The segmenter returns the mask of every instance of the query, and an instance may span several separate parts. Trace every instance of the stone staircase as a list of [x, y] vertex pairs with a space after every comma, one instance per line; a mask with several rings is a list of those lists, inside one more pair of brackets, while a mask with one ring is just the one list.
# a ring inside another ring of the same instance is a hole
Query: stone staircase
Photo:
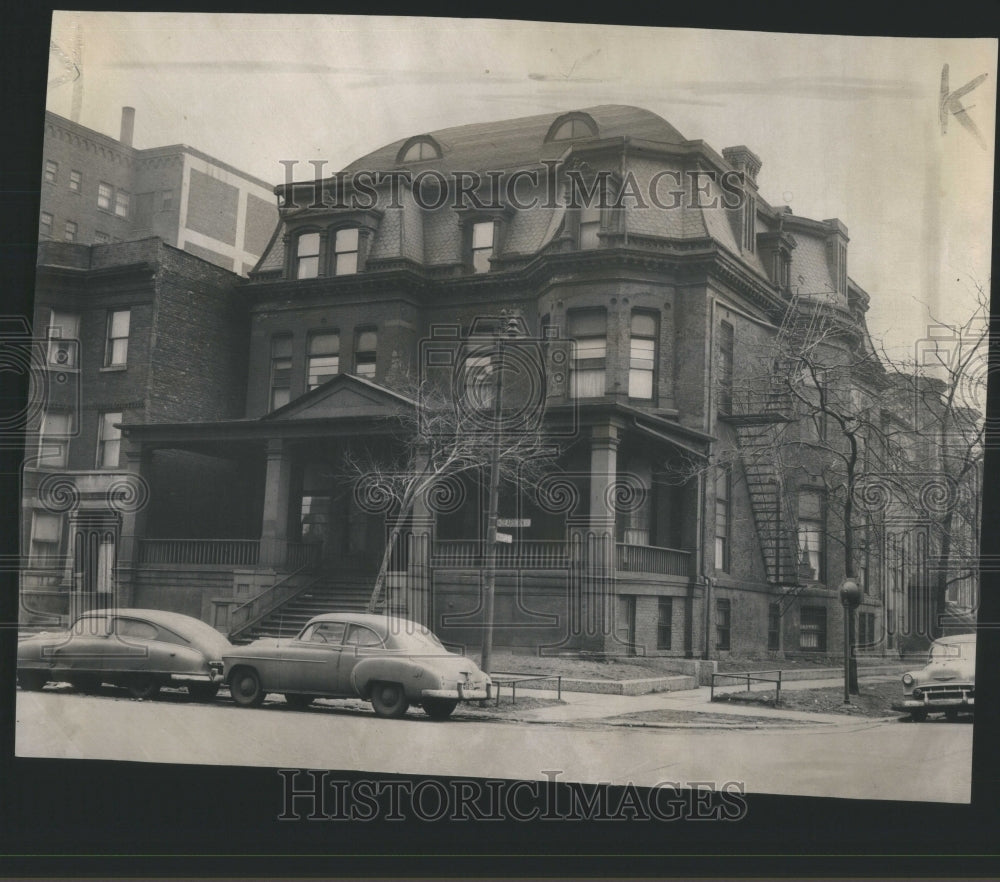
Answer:
[[310, 618], [323, 613], [344, 611], [363, 612], [367, 607], [374, 581], [374, 575], [368, 572], [354, 571], [344, 571], [336, 574], [326, 575], [297, 595], [270, 613], [253, 627], [239, 642], [245, 642], [262, 637], [291, 637], [298, 633]]

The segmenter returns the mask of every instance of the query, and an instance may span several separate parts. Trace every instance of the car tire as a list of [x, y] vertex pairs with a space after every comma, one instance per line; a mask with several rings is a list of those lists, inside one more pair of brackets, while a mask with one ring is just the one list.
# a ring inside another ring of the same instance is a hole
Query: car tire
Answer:
[[148, 674], [135, 674], [126, 681], [126, 688], [129, 694], [134, 698], [143, 700], [155, 698], [159, 692], [162, 684], [152, 675]]
[[911, 711], [911, 720], [916, 723], [923, 722], [927, 719], [928, 711], [920, 709]]
[[45, 671], [29, 670], [19, 671], [17, 675], [17, 682], [21, 689], [25, 691], [41, 691], [48, 681], [48, 676]]
[[425, 699], [422, 706], [425, 712], [431, 719], [438, 720], [444, 720], [448, 718], [459, 704], [458, 700], [446, 699], [437, 698], [439, 699]]
[[408, 709], [409, 703], [406, 697], [402, 684], [389, 682], [377, 682], [372, 685], [370, 697], [375, 713], [378, 717], [397, 719], [403, 717]]
[[318, 696], [294, 693], [289, 693], [284, 696], [287, 704], [293, 709], [300, 710], [305, 710], [314, 700]]
[[91, 694], [95, 693], [99, 690], [101, 683], [99, 678], [92, 676], [81, 676], [72, 678], [68, 681], [74, 690], [86, 694]]
[[187, 686], [188, 694], [194, 701], [201, 702], [205, 702], [212, 701], [218, 693], [220, 685], [212, 683], [192, 683]]
[[248, 667], [239, 667], [232, 674], [229, 681], [230, 693], [235, 703], [243, 707], [258, 707], [262, 705], [266, 694], [256, 670]]

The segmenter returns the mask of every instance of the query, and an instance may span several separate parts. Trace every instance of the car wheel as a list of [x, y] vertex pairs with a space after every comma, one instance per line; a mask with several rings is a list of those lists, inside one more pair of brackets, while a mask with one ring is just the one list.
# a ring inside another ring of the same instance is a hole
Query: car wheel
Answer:
[[149, 674], [136, 674], [129, 679], [126, 683], [126, 689], [133, 698], [140, 699], [152, 699], [159, 693], [161, 686], [160, 682], [156, 678]]
[[19, 671], [17, 675], [17, 682], [21, 689], [27, 691], [41, 691], [48, 681], [48, 677], [45, 671], [28, 670], [23, 671]]
[[101, 682], [98, 677], [88, 676], [73, 677], [69, 681], [70, 684], [76, 691], [87, 694], [93, 694], [99, 690]]
[[917, 710], [911, 711], [911, 718], [913, 722], [924, 722], [927, 717], [927, 710]]
[[307, 708], [317, 696], [294, 693], [289, 693], [284, 696], [287, 704], [294, 709], [301, 710]]
[[945, 710], [945, 717], [948, 722], [953, 722], [957, 721], [959, 714], [958, 710], [954, 708], [950, 708]]
[[219, 690], [220, 686], [214, 683], [192, 683], [187, 686], [189, 696], [194, 700], [200, 702], [207, 702], [213, 700], [216, 696]]
[[458, 701], [449, 699], [426, 699], [423, 703], [423, 708], [426, 714], [435, 720], [443, 720], [448, 718], [458, 705]]
[[404, 716], [409, 706], [405, 693], [401, 684], [388, 682], [378, 682], [372, 685], [370, 699], [373, 705], [376, 715], [386, 718], [399, 718]]
[[259, 676], [254, 669], [246, 667], [236, 668], [230, 679], [230, 693], [235, 703], [244, 707], [258, 707], [264, 702], [265, 694]]

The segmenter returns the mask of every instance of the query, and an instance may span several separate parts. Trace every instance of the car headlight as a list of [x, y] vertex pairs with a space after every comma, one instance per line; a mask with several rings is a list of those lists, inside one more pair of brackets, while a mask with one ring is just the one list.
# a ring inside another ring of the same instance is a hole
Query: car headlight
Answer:
[[905, 673], [902, 678], [902, 683], [906, 686], [910, 686], [914, 681], [913, 676], [909, 673]]

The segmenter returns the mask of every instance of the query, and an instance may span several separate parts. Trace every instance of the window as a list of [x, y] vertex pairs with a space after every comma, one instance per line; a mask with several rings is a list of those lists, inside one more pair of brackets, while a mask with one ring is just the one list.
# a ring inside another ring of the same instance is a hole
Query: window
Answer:
[[49, 239], [52, 235], [53, 215], [46, 212], [41, 212], [40, 219], [40, 235], [42, 238]]
[[606, 350], [607, 346], [606, 333], [607, 322], [605, 310], [601, 309], [575, 311], [569, 314], [569, 337], [575, 341], [574, 359], [572, 369], [570, 395], [575, 398], [586, 398], [599, 397], [605, 395]]
[[827, 612], [825, 607], [817, 607], [803, 606], [800, 611], [800, 630], [799, 645], [800, 649], [821, 652], [826, 651], [827, 637]]
[[344, 642], [347, 645], [353, 645], [361, 647], [381, 646], [383, 641], [375, 632], [368, 628], [355, 624], [351, 624]]
[[68, 221], [65, 223], [64, 234], [64, 240], [68, 242], [75, 242], [77, 238], [78, 228], [77, 222]]
[[730, 571], [730, 515], [731, 473], [728, 469], [720, 468], [716, 476], [715, 531], [715, 565], [716, 569], [726, 572]]
[[355, 368], [354, 373], [358, 376], [374, 379], [376, 373], [377, 351], [377, 332], [373, 330], [362, 330], [357, 333], [354, 358]]
[[825, 581], [825, 524], [823, 496], [820, 491], [806, 489], [799, 492], [798, 526], [800, 571], [805, 578], [817, 581]]
[[113, 189], [111, 185], [105, 182], [100, 182], [98, 189], [98, 208], [110, 211], [113, 194]]
[[47, 333], [48, 341], [48, 364], [62, 368], [78, 368], [77, 359], [79, 332], [79, 319], [78, 315], [51, 310]]
[[40, 440], [39, 457], [43, 465], [49, 467], [63, 467], [67, 466], [69, 441], [73, 427], [71, 414], [67, 412], [53, 411], [46, 411], [42, 418], [40, 433]]
[[399, 162], [407, 162], [427, 160], [440, 157], [441, 153], [440, 149], [436, 142], [432, 139], [428, 137], [421, 137], [405, 146], [397, 160]]
[[654, 396], [654, 381], [656, 358], [657, 319], [651, 313], [633, 312], [631, 319], [631, 331], [629, 377], [629, 398], [651, 400]]
[[320, 234], [316, 232], [299, 234], [296, 245], [296, 279], [317, 278], [319, 269], [319, 256]]
[[324, 332], [311, 335], [308, 342], [307, 375], [307, 385], [308, 391], [314, 389], [334, 376], [339, 372], [339, 332]]
[[716, 650], [729, 651], [731, 644], [731, 601], [727, 599], [717, 599], [716, 604]]
[[596, 124], [590, 116], [580, 113], [569, 116], [562, 116], [555, 120], [545, 140], [554, 141], [571, 140], [596, 136], [598, 133]]
[[151, 623], [134, 619], [116, 618], [113, 623], [113, 632], [120, 637], [142, 640], [155, 640], [159, 635], [158, 628]]
[[751, 253], [754, 253], [756, 241], [756, 231], [755, 227], [756, 217], [756, 209], [755, 200], [747, 193], [744, 204], [743, 243], [743, 248]]
[[130, 198], [128, 193], [119, 189], [115, 195], [115, 205], [114, 212], [116, 216], [125, 218], [129, 217]]
[[672, 598], [666, 597], [662, 597], [658, 599], [657, 644], [657, 650], [670, 650], [672, 647], [672, 623], [673, 609]]
[[63, 530], [63, 520], [61, 515], [53, 513], [41, 512], [34, 512], [32, 518], [30, 558], [30, 564], [34, 566], [45, 567], [57, 565], [59, 562]]
[[48, 183], [56, 183], [58, 172], [58, 163], [50, 160], [46, 160], [44, 166], [44, 180]]
[[270, 410], [274, 410], [288, 404], [290, 400], [290, 386], [292, 362], [292, 335], [280, 335], [272, 338], [271, 349]]
[[732, 414], [733, 398], [734, 350], [734, 328], [730, 323], [723, 321], [720, 325], [718, 357], [718, 412], [725, 414]]
[[316, 643], [339, 646], [341, 645], [346, 627], [346, 623], [340, 622], [320, 622], [305, 632], [301, 639], [304, 642]]
[[79, 193], [81, 191], [82, 179], [82, 175], [80, 171], [71, 169], [69, 181], [69, 187], [70, 191]]
[[105, 361], [105, 366], [112, 367], [121, 367], [127, 364], [128, 341], [130, 324], [130, 310], [116, 310], [109, 313], [108, 321], [107, 342]]
[[875, 632], [875, 614], [870, 612], [860, 612], [858, 615], [858, 625], [856, 646], [861, 647], [872, 647], [877, 643]]
[[110, 243], [111, 239], [110, 235], [107, 233], [99, 230], [95, 232], [94, 240], [95, 238], [95, 244], [106, 244]]
[[768, 634], [767, 638], [768, 642], [767, 646], [769, 651], [780, 651], [781, 611], [779, 603], [770, 603], [768, 609]]
[[472, 224], [471, 254], [473, 273], [484, 273], [490, 271], [490, 260], [494, 253], [495, 227], [495, 221], [482, 221]]
[[174, 190], [165, 190], [161, 192], [161, 210], [171, 210], [174, 206]]
[[336, 230], [334, 249], [334, 275], [347, 275], [357, 273], [359, 264], [359, 228], [354, 228]]
[[627, 545], [642, 546], [649, 546], [653, 519], [653, 511], [651, 487], [652, 483], [652, 470], [649, 460], [631, 459], [619, 473], [619, 477], [625, 479], [634, 489], [634, 498], [630, 504], [616, 512], [616, 530], [618, 541]]
[[116, 424], [120, 424], [122, 420], [122, 412], [106, 412], [100, 415], [100, 431], [98, 445], [97, 468], [115, 468], [119, 467], [121, 430]]
[[579, 217], [579, 249], [592, 249], [600, 246], [599, 234], [601, 227], [601, 206], [586, 206], [580, 208]]

